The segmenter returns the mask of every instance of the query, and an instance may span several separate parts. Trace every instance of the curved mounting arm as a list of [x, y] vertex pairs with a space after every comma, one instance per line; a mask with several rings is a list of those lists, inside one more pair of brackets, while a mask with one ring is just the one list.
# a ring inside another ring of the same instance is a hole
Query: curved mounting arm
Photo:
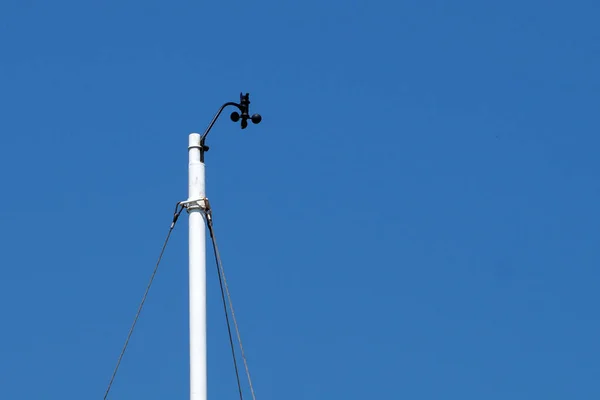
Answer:
[[201, 161], [204, 162], [204, 152], [209, 150], [209, 147], [205, 145], [205, 140], [213, 126], [224, 109], [229, 106], [234, 106], [241, 112], [241, 116], [238, 112], [233, 112], [230, 117], [233, 122], [241, 121], [241, 129], [245, 129], [248, 125], [247, 119], [250, 119], [255, 125], [261, 122], [262, 118], [259, 114], [249, 115], [249, 106], [250, 102], [249, 97], [249, 93], [244, 94], [240, 92], [240, 103], [230, 102], [223, 104], [217, 112], [201, 137]]
[[203, 142], [206, 138], [208, 134], [224, 109], [229, 106], [236, 106], [239, 110], [241, 106], [237, 103], [233, 102], [228, 102], [224, 104], [223, 104], [218, 111], [201, 137], [201, 141]]

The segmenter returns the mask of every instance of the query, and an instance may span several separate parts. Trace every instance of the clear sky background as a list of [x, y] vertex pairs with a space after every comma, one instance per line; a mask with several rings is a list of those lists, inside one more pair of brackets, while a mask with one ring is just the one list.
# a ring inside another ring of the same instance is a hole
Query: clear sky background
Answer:
[[[207, 190], [258, 399], [457, 399], [464, 400], [599, 399], [600, 363], [599, 266], [600, 138], [600, 3], [596, 1], [322, 1], [69, 1], [1, 0], [0, 5], [0, 247], [0, 399], [101, 399], [168, 227], [175, 202], [187, 197], [187, 135], [204, 129], [222, 102], [239, 100], [239, 91], [251, 92], [251, 111], [263, 114], [263, 123], [243, 131], [223, 117], [211, 133], [207, 158]], [[187, 262], [187, 217], [178, 224], [109, 399], [188, 399]], [[235, 399], [237, 394], [213, 263], [209, 265], [209, 398]]]

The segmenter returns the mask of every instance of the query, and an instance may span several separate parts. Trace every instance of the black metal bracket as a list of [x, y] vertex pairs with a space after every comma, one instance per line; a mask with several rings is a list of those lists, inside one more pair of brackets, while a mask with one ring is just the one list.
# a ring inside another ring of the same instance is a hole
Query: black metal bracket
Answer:
[[249, 106], [250, 102], [249, 97], [249, 93], [244, 94], [240, 92], [240, 103], [230, 102], [223, 104], [215, 115], [207, 128], [201, 137], [200, 142], [201, 147], [200, 151], [201, 155], [201, 162], [204, 162], [204, 153], [209, 150], [209, 147], [205, 145], [205, 141], [208, 134], [224, 109], [229, 106], [235, 106], [240, 112], [235, 111], [231, 113], [230, 118], [234, 123], [240, 121], [241, 129], [245, 129], [248, 125], [248, 118], [255, 124], [259, 124], [261, 122], [262, 118], [260, 114], [249, 115]]

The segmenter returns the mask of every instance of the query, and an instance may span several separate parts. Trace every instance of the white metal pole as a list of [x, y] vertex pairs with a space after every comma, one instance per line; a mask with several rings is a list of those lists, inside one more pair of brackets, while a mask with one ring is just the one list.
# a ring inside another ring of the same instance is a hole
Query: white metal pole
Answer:
[[189, 135], [189, 144], [188, 148], [189, 156], [188, 206], [189, 220], [189, 316], [190, 338], [190, 400], [207, 400], [207, 344], [206, 321], [206, 244], [205, 217], [203, 209], [205, 194], [205, 166], [201, 157], [201, 151], [200, 134], [193, 133]]

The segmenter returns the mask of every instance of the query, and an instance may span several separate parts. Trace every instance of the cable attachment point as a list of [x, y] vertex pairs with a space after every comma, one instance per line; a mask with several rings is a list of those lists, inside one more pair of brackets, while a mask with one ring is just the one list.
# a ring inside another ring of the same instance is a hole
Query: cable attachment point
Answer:
[[174, 214], [171, 226], [171, 229], [173, 229], [181, 213], [185, 207], [181, 202], [177, 202], [179, 203], [176, 203]]
[[200, 199], [195, 199], [183, 201], [178, 204], [182, 204], [182, 207], [187, 209], [188, 213], [193, 210], [200, 209], [205, 211], [210, 210], [210, 204], [207, 198], [198, 198]]

